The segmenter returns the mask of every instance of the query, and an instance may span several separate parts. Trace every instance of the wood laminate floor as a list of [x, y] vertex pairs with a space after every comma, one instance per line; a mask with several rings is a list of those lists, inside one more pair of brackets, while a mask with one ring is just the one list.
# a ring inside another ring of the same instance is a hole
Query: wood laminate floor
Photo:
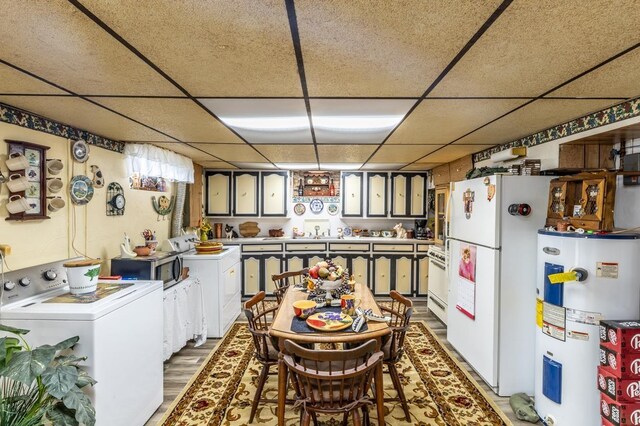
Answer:
[[[146, 425], [151, 426], [157, 425], [167, 409], [198, 369], [209, 353], [218, 343], [219, 339], [208, 339], [206, 343], [196, 349], [191, 342], [184, 348], [173, 356], [164, 364], [164, 400], [162, 405], [149, 420]], [[500, 408], [512, 421], [515, 426], [531, 425], [532, 424], [516, 420], [507, 398], [496, 396], [482, 380], [457, 353], [446, 340], [446, 326], [428, 311], [424, 300], [414, 300], [414, 305], [417, 311], [413, 318], [417, 320], [424, 320], [446, 346], [472, 375], [485, 391], [497, 404]], [[245, 321], [243, 316], [237, 321]]]

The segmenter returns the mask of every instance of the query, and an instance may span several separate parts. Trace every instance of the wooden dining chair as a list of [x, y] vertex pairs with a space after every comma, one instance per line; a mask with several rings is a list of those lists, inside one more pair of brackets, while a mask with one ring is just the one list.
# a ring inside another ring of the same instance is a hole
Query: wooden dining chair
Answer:
[[257, 361], [262, 365], [262, 369], [258, 381], [257, 389], [253, 400], [249, 423], [253, 421], [259, 402], [276, 402], [276, 399], [265, 399], [261, 398], [262, 391], [267, 380], [271, 367], [277, 365], [279, 352], [278, 347], [278, 342], [268, 334], [268, 328], [272, 321], [279, 306], [273, 306], [269, 307], [265, 302], [266, 293], [261, 291], [244, 303], [244, 311], [247, 318], [255, 349], [254, 355]]
[[[297, 397], [295, 406], [301, 406], [301, 425], [308, 426], [312, 419], [317, 426], [317, 414], [343, 414], [343, 425], [347, 424], [349, 414], [353, 416], [354, 426], [370, 425], [368, 406], [374, 402], [367, 397], [376, 369], [381, 367], [383, 352], [376, 351], [376, 340], [370, 340], [358, 347], [348, 350], [314, 350], [305, 348], [289, 340], [284, 341], [285, 350], [284, 361], [288, 369]], [[362, 409], [363, 417], [359, 416]]]
[[391, 307], [379, 305], [381, 312], [392, 318], [389, 324], [392, 331], [386, 341], [383, 340], [382, 350], [384, 354], [383, 362], [387, 367], [398, 397], [385, 400], [399, 401], [403, 408], [407, 422], [411, 421], [408, 405], [400, 379], [396, 365], [400, 361], [404, 351], [404, 345], [406, 334], [413, 311], [413, 304], [411, 300], [403, 296], [393, 289], [390, 293], [392, 300]]
[[305, 277], [308, 272], [308, 268], [297, 271], [288, 271], [281, 274], [272, 275], [272, 279], [274, 283], [275, 287], [274, 293], [276, 297], [278, 304], [282, 302], [285, 293], [290, 286], [302, 283]]

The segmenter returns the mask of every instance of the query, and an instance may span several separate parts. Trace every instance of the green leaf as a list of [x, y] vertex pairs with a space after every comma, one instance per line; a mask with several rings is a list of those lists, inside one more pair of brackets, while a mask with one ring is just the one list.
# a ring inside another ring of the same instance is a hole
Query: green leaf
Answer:
[[11, 359], [0, 371], [0, 375], [22, 383], [28, 386], [32, 383], [35, 378], [43, 373], [49, 364], [54, 359], [56, 351], [54, 347], [48, 345], [44, 345], [31, 351], [22, 351], [15, 354]]
[[47, 418], [52, 422], [53, 426], [78, 426], [79, 424], [77, 420], [75, 419], [73, 411], [66, 408], [62, 402], [61, 402], [51, 407], [47, 413]]
[[86, 371], [82, 369], [78, 369], [78, 377], [76, 383], [76, 387], [77, 385], [80, 389], [88, 385], [94, 386], [97, 382], [97, 381], [90, 376], [89, 375]]
[[80, 423], [86, 426], [93, 426], [95, 423], [95, 410], [86, 394], [81, 390], [74, 387], [63, 399], [64, 405], [68, 408], [75, 411], [75, 419]]
[[79, 341], [79, 336], [75, 336], [65, 340], [55, 345], [55, 350], [59, 351], [71, 348]]
[[42, 374], [42, 380], [48, 393], [57, 399], [61, 399], [74, 387], [78, 377], [78, 371], [76, 367], [73, 366], [57, 365], [47, 368]]
[[55, 364], [68, 365], [76, 365], [81, 362], [85, 361], [88, 357], [78, 357], [74, 355], [58, 355], [54, 360]]
[[16, 328], [0, 324], [0, 331], [3, 331], [8, 332], [14, 334], [23, 335], [29, 333], [30, 330]]
[[99, 276], [100, 270], [101, 269], [98, 265], [98, 267], [91, 269], [90, 269], [83, 275], [90, 278], [90, 281], [93, 281], [94, 278]]

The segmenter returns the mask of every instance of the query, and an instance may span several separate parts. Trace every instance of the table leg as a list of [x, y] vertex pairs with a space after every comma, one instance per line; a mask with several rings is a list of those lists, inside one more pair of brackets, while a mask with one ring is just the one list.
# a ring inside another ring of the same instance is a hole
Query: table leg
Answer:
[[377, 414], [378, 420], [378, 426], [385, 426], [384, 415], [384, 402], [383, 379], [383, 365], [381, 362], [377, 368], [376, 368], [374, 380], [375, 381], [376, 403]]
[[278, 422], [278, 426], [285, 426], [285, 410], [286, 406], [287, 384], [287, 378], [288, 374], [286, 365], [283, 359], [283, 355], [281, 352], [279, 356], [278, 367], [278, 403], [277, 410]]

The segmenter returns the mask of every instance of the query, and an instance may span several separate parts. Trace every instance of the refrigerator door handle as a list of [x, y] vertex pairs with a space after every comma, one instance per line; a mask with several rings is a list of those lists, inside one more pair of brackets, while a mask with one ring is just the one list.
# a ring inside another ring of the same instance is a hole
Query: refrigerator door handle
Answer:
[[[449, 230], [450, 230], [449, 224], [450, 202], [452, 197], [452, 193], [451, 189], [450, 189], [447, 195], [447, 199], [445, 209], [445, 213], [444, 228], [445, 239], [448, 240], [450, 236]], [[446, 246], [446, 241], [445, 243], [445, 248]]]

